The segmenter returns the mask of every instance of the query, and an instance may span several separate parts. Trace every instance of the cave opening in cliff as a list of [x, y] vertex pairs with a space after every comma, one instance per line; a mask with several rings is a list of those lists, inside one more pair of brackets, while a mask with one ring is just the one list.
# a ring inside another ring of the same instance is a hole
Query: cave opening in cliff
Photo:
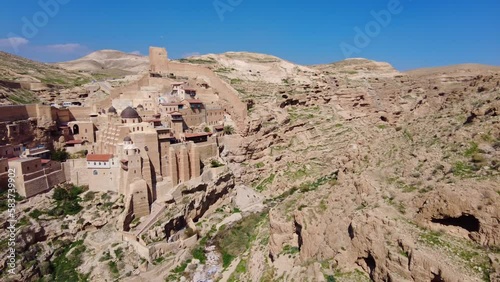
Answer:
[[441, 276], [440, 274], [433, 274], [433, 278], [432, 278], [431, 282], [445, 282], [445, 281]]
[[367, 257], [362, 259], [364, 260], [364, 261], [368, 267], [370, 271], [369, 272], [371, 278], [373, 279], [373, 273], [376, 267], [376, 263], [375, 260], [371, 254], [369, 253]]
[[303, 244], [303, 240], [301, 232], [302, 230], [302, 225], [301, 225], [296, 221], [294, 222], [295, 228], [295, 233], [297, 234], [298, 238], [298, 245], [299, 251], [300, 251]]
[[348, 227], [348, 233], [351, 240], [354, 239], [354, 230], [352, 224], [352, 222]]
[[463, 214], [459, 217], [452, 217], [438, 218], [434, 218], [431, 220], [434, 224], [435, 223], [441, 224], [447, 226], [456, 226], [464, 229], [470, 232], [479, 232], [480, 228], [480, 223], [478, 219], [472, 215], [467, 214]]

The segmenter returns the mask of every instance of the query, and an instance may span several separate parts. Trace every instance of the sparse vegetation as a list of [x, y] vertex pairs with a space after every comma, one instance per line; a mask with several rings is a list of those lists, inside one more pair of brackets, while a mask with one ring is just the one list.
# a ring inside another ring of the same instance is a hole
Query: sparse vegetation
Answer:
[[201, 58], [183, 58], [178, 60], [183, 63], [200, 64], [213, 64], [217, 63], [214, 59], [210, 58], [203, 59]]
[[221, 163], [218, 160], [214, 159], [213, 158], [210, 162], [210, 164], [212, 168], [215, 168], [220, 167], [225, 165]]
[[82, 200], [79, 195], [85, 191], [88, 187], [80, 186], [75, 186], [70, 184], [67, 184], [54, 188], [53, 198], [56, 204], [56, 207], [46, 213], [49, 215], [54, 216], [70, 215], [74, 215], [78, 213], [82, 210], [82, 206], [78, 203]]
[[263, 168], [264, 167], [264, 163], [262, 162], [258, 162], [260, 163], [255, 164], [255, 168]]
[[193, 258], [199, 260], [203, 265], [206, 261], [206, 255], [204, 249], [204, 245], [201, 245], [192, 250], [191, 255], [192, 253]]
[[244, 81], [238, 78], [235, 79], [231, 79], [230, 82], [230, 84], [240, 84]]
[[77, 267], [82, 263], [81, 255], [85, 252], [86, 248], [82, 240], [80, 240], [67, 245], [57, 250], [58, 255], [50, 262], [50, 276], [49, 274], [50, 279], [47, 281], [58, 281], [62, 282], [71, 281], [82, 281], [83, 275], [77, 271]]
[[271, 174], [271, 175], [263, 180], [257, 185], [255, 189], [260, 192], [265, 190], [268, 186], [269, 185], [273, 183], [275, 176], [275, 174]]
[[223, 266], [225, 267], [229, 266], [234, 258], [239, 256], [249, 248], [251, 243], [256, 239], [257, 231], [257, 226], [266, 219], [267, 213], [263, 213], [261, 214], [253, 214], [249, 216], [232, 226], [220, 231], [214, 239], [217, 247], [222, 254], [223, 262]]
[[110, 261], [109, 260], [108, 265], [110, 271], [115, 277], [119, 275], [119, 270], [116, 262], [114, 261]]
[[288, 254], [295, 254], [300, 252], [299, 248], [294, 246], [295, 247], [293, 247], [289, 245], [285, 245], [282, 250], [281, 254], [287, 255]]

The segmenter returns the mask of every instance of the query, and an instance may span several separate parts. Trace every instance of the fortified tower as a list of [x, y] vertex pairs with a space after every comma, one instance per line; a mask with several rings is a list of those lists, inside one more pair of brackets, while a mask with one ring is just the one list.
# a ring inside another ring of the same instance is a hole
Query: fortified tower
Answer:
[[152, 73], [160, 74], [162, 73], [166, 73], [168, 70], [168, 59], [167, 52], [165, 48], [155, 47], [150, 47], [149, 49], [150, 71]]

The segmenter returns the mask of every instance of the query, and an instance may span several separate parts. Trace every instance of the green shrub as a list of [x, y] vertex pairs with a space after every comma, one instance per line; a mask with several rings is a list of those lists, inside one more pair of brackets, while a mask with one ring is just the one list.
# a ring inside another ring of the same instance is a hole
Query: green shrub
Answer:
[[66, 247], [58, 249], [54, 253], [55, 258], [52, 262], [51, 260], [49, 268], [52, 270], [52, 279], [49, 281], [58, 281], [62, 282], [69, 281], [82, 281], [83, 275], [76, 270], [81, 265], [82, 261], [81, 256], [86, 249], [86, 248], [83, 244], [83, 240], [79, 240], [70, 244], [66, 244]]
[[235, 131], [233, 127], [229, 125], [225, 125], [227, 126], [224, 126], [223, 130], [224, 134], [229, 135], [235, 134], [234, 133]]
[[84, 199], [83, 200], [87, 202], [89, 201], [93, 201], [95, 198], [95, 194], [97, 193], [93, 191], [89, 191], [84, 195]]
[[70, 154], [64, 149], [57, 149], [57, 150], [52, 152], [51, 157], [51, 159], [56, 161], [63, 162], [70, 158]]
[[177, 273], [183, 273], [185, 270], [187, 266], [191, 261], [189, 258], [188, 260], [184, 262], [180, 265], [176, 267], [176, 268], [172, 270], [172, 272]]
[[216, 245], [222, 255], [223, 265], [225, 267], [229, 266], [233, 259], [239, 256], [247, 250], [255, 239], [257, 234], [257, 230], [256, 226], [263, 220], [265, 219], [266, 213], [260, 214], [253, 214], [245, 218], [234, 225], [219, 232], [214, 239]]
[[41, 214], [42, 216], [43, 212], [37, 209], [35, 209], [29, 213], [29, 216], [35, 219], [38, 219]]
[[220, 167], [225, 165], [221, 163], [218, 160], [214, 159], [213, 158], [210, 162], [212, 168], [215, 168]]
[[204, 264], [206, 261], [206, 255], [202, 246], [196, 247], [198, 248], [193, 249], [191, 253], [193, 257], [194, 258], [200, 261], [201, 264]]
[[478, 153], [479, 152], [478, 145], [478, 144], [474, 142], [470, 142], [470, 147], [464, 152], [464, 156], [469, 157], [470, 157]]
[[53, 198], [56, 202], [56, 207], [47, 213], [52, 216], [67, 215], [74, 215], [80, 212], [83, 207], [79, 203], [81, 200], [79, 195], [85, 191], [86, 187], [81, 186], [67, 185], [62, 186], [54, 188]]
[[325, 278], [327, 282], [336, 282], [336, 280], [333, 275], [325, 275]]
[[230, 254], [226, 253], [224, 253], [222, 254], [223, 268], [227, 268], [231, 263], [235, 257]]
[[116, 262], [112, 261], [109, 261], [108, 264], [109, 268], [111, 272], [114, 276], [118, 276], [119, 272], [118, 266], [117, 266]]

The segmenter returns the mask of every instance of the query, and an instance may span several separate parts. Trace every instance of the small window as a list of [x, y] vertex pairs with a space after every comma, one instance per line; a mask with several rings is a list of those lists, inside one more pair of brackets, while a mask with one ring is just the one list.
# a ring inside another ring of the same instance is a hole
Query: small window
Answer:
[[98, 175], [98, 171], [96, 170], [94, 170], [93, 173], [93, 175]]

